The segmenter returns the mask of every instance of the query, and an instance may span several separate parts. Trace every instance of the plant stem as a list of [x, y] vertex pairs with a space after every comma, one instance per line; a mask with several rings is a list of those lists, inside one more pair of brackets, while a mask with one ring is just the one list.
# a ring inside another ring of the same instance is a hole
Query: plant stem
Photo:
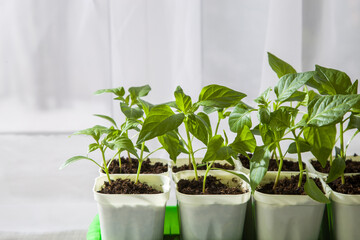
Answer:
[[278, 167], [279, 165], [279, 163], [277, 154], [275, 148], [274, 150], [274, 154], [272, 155], [275, 155], [275, 160]]
[[197, 168], [196, 164], [193, 150], [192, 143], [189, 130], [187, 121], [186, 120], [184, 121], [187, 137], [188, 141], [189, 155], [191, 158], [192, 165], [194, 170], [195, 178], [195, 180], [198, 180]]
[[218, 130], [221, 119], [219, 111], [218, 113], [218, 120], [215, 131], [214, 136], [217, 135]]
[[[342, 119], [340, 122], [340, 143], [341, 149], [340, 153], [341, 157], [345, 162], [346, 156], [346, 155], [344, 147], [344, 141], [343, 137], [344, 133], [343, 128], [343, 123], [344, 123]], [[343, 174], [342, 172], [341, 176], [341, 180], [342, 184], [345, 184], [344, 172]]]
[[278, 171], [274, 184], [273, 189], [275, 189], [278, 183], [280, 176], [283, 163], [283, 156], [280, 145], [278, 141], [276, 141], [276, 147], [277, 147], [279, 152], [280, 162], [278, 167]]
[[135, 184], [139, 183], [138, 182], [140, 173], [141, 167], [143, 160], [143, 156], [145, 144], [145, 142], [142, 142], [141, 149], [140, 158], [138, 160], [138, 166], [136, 179]]
[[210, 169], [211, 169], [212, 164], [213, 166], [214, 161], [211, 162], [211, 163], [207, 165], [207, 168], [204, 176], [203, 183], [203, 187], [202, 192], [205, 193], [205, 191], [206, 179]]
[[[298, 157], [299, 171], [300, 171], [298, 185], [299, 189], [301, 187], [303, 175], [303, 167], [301, 153], [299, 142], [298, 141], [299, 137], [300, 136], [296, 136], [295, 131], [294, 129], [292, 132], [296, 140], [295, 141], [297, 152]], [[299, 135], [302, 133], [300, 131], [300, 134]]]
[[104, 151], [102, 147], [100, 147], [100, 149], [102, 156], [103, 160], [104, 170], [107, 176], [109, 183], [110, 185], [112, 182], [110, 178], [109, 173], [109, 172], [106, 161]]

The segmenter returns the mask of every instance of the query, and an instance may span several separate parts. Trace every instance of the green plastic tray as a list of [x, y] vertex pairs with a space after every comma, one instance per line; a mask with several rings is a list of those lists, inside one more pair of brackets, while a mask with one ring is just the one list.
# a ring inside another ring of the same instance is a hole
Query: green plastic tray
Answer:
[[[166, 209], [165, 213], [164, 230], [164, 239], [169, 240], [178, 240], [180, 239], [180, 235], [179, 220], [178, 215], [177, 206], [167, 206]], [[98, 215], [96, 215], [90, 225], [87, 234], [87, 240], [101, 240], [100, 224]]]

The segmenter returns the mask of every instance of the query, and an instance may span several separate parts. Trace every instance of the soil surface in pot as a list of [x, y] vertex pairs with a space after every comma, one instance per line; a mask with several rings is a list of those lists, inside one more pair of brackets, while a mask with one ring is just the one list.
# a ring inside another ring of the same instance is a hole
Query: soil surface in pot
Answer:
[[[304, 185], [306, 181], [306, 175], [304, 174], [303, 176], [302, 185], [299, 189], [298, 185], [299, 175], [293, 176], [290, 177], [292, 178], [286, 178], [279, 180], [279, 181], [275, 189], [273, 189], [274, 182], [269, 183], [264, 185], [262, 185], [256, 190], [262, 193], [270, 194], [291, 195], [306, 195], [306, 194], [304, 190]], [[313, 179], [318, 187], [324, 192], [320, 181], [317, 177], [316, 179]]]
[[[345, 173], [360, 173], [360, 162], [354, 161], [350, 160], [352, 159], [347, 159], [345, 162], [346, 166], [344, 172]], [[327, 162], [325, 168], [322, 167], [320, 163], [320, 162], [313, 160], [311, 162], [316, 171], [323, 173], [329, 173], [330, 169], [330, 165], [329, 162]], [[353, 155], [356, 156], [358, 155]]]
[[352, 176], [345, 176], [345, 183], [346, 184], [342, 185], [341, 180], [341, 178], [339, 178], [332, 182], [328, 184], [332, 190], [333, 190], [340, 193], [347, 194], [360, 194], [360, 175], [356, 175]]
[[[158, 162], [152, 164], [148, 158], [145, 162], [144, 160], [141, 167], [141, 174], [158, 174], [163, 173], [168, 171], [168, 166], [169, 165]], [[132, 164], [130, 164], [129, 158], [121, 157], [121, 173], [130, 174], [136, 174], [137, 172], [138, 164], [138, 160], [134, 158], [130, 158], [132, 159]], [[109, 173], [112, 174], [119, 174], [120, 172], [119, 162], [118, 159], [115, 159], [110, 163], [109, 168]]]
[[[206, 184], [205, 193], [202, 192], [203, 185], [203, 181], [204, 177], [202, 176], [200, 177], [199, 177], [197, 181], [195, 179], [191, 180], [186, 179], [182, 179], [177, 183], [178, 191], [185, 194], [196, 195], [206, 195], [215, 194], [220, 195], [225, 194], [229, 195], [242, 194], [246, 192], [248, 191], [243, 189], [239, 187], [230, 187], [222, 183], [221, 182], [220, 180], [213, 176], [207, 176], [206, 180]], [[237, 181], [234, 177], [233, 181]]]
[[110, 194], [155, 194], [162, 193], [162, 192], [155, 189], [145, 183], [138, 182], [137, 184], [129, 179], [115, 179], [110, 185], [109, 182], [105, 182], [102, 188], [99, 192], [99, 193]]
[[[229, 164], [214, 163], [212, 166], [214, 168], [219, 168], [229, 170], [234, 170], [235, 168], [235, 167]], [[188, 164], [177, 167], [179, 166], [174, 166], [172, 167], [172, 171], [175, 173], [181, 171], [188, 170], [192, 170], [192, 164], [190, 169], [189, 167], [189, 164]], [[197, 167], [197, 170], [206, 170], [206, 165]]]
[[[280, 170], [285, 171], [299, 171], [299, 167], [298, 162], [289, 161], [285, 159], [284, 158], [282, 169]], [[248, 158], [243, 155], [240, 155], [238, 156], [244, 168], [250, 169], [250, 163]], [[270, 159], [269, 164], [268, 171], [277, 171], [278, 169], [278, 167], [275, 159]], [[306, 165], [303, 161], [303, 167], [305, 170], [306, 166]], [[248, 154], [251, 159], [252, 155], [253, 154]]]

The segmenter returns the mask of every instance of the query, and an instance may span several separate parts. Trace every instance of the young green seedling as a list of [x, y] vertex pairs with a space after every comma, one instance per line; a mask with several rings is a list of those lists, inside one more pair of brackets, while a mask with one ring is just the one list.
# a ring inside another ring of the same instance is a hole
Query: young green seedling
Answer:
[[[311, 86], [318, 90], [324, 96], [315, 95], [312, 100], [308, 105], [308, 117], [306, 120], [308, 126], [304, 132], [305, 139], [312, 147], [312, 152], [316, 158], [324, 168], [330, 156], [330, 164], [331, 168], [328, 177], [327, 182], [331, 182], [340, 176], [343, 184], [345, 183], [344, 172], [345, 168], [346, 152], [350, 143], [358, 133], [360, 128], [359, 114], [360, 110], [359, 105], [360, 97], [357, 93], [358, 83], [357, 79], [353, 84], [348, 75], [338, 70], [327, 68], [316, 65], [316, 73], [313, 79], [309, 82], [309, 86]], [[349, 141], [345, 147], [344, 136], [344, 132], [355, 129], [356, 131]], [[336, 141], [336, 125], [338, 125], [339, 133], [338, 137], [340, 146], [335, 148], [335, 159], [333, 160], [331, 154], [334, 148]], [[344, 125], [348, 122], [347, 128], [344, 131]], [[349, 112], [351, 115], [346, 117]]]
[[[258, 113], [259, 125], [253, 129], [261, 135], [264, 145], [256, 147], [250, 163], [250, 182], [253, 192], [265, 176], [268, 166], [270, 157], [274, 156], [277, 161], [278, 171], [274, 183], [274, 190], [279, 181], [284, 159], [287, 153], [296, 153], [298, 157], [299, 171], [299, 179], [298, 186], [301, 187], [304, 171], [301, 153], [303, 152], [310, 151], [311, 147], [304, 139], [302, 135], [307, 125], [306, 120], [308, 116], [306, 113], [302, 113], [300, 107], [306, 105], [313, 96], [313, 92], [308, 90], [304, 85], [313, 78], [315, 72], [309, 72], [297, 73], [293, 67], [270, 53], [268, 53], [269, 61], [270, 66], [277, 74], [280, 79], [274, 89], [276, 97], [274, 100], [270, 100], [271, 87], [268, 89], [255, 100], [258, 105], [257, 109]], [[324, 202], [328, 202], [328, 200], [312, 180], [309, 177], [305, 184], [305, 190], [309, 196], [318, 201]], [[284, 154], [279, 142], [286, 140], [292, 141], [288, 149]], [[245, 109], [241, 109], [244, 112], [253, 110]], [[240, 109], [235, 108], [234, 112], [239, 112]], [[287, 137], [290, 133], [294, 137]], [[303, 87], [303, 91], [298, 90]], [[298, 121], [299, 117], [302, 120]]]
[[[163, 146], [168, 152], [171, 159], [175, 161], [180, 152], [188, 153], [189, 157], [189, 166], [192, 166], [196, 180], [198, 180], [197, 166], [195, 160], [195, 152], [202, 150], [207, 150], [203, 159], [203, 163], [206, 163], [207, 168], [205, 174], [203, 184], [203, 191], [205, 191], [205, 186], [206, 178], [215, 160], [226, 160], [233, 164], [233, 160], [231, 158], [235, 153], [228, 144], [226, 133], [224, 138], [218, 134], [219, 125], [221, 120], [226, 118], [230, 113], [226, 109], [234, 106], [240, 102], [246, 95], [223, 86], [217, 85], [210, 85], [203, 88], [196, 103], [193, 103], [191, 97], [184, 93], [181, 87], [177, 87], [174, 93], [175, 98], [175, 102], [168, 104], [176, 109], [183, 117], [182, 122], [184, 125], [186, 137], [182, 137], [178, 130], [160, 137], [159, 140]], [[212, 128], [208, 114], [215, 111], [219, 114], [214, 134], [212, 132]], [[194, 149], [193, 142], [194, 137], [205, 145], [198, 149]], [[201, 105], [206, 113], [197, 111]]]
[[[116, 97], [113, 99], [120, 102], [120, 109], [125, 118], [125, 122], [121, 125], [119, 129], [114, 119], [108, 116], [99, 114], [95, 115], [104, 119], [108, 120], [114, 127], [108, 137], [114, 140], [121, 136], [129, 136], [129, 130], [134, 130], [138, 133], [140, 130], [139, 125], [143, 125], [144, 115], [144, 111], [146, 116], [153, 105], [141, 98], [147, 96], [151, 89], [149, 85], [143, 85], [145, 86], [134, 87], [130, 87], [128, 90], [129, 94], [127, 96], [124, 87], [113, 88], [111, 89], [102, 89], [95, 92], [95, 94], [109, 93], [113, 93]], [[132, 160], [130, 156], [130, 152], [127, 150], [127, 155], [131, 166]], [[120, 171], [121, 173], [121, 163], [120, 152], [118, 155], [119, 159], [119, 163]], [[139, 149], [141, 149], [141, 146], [135, 146]]]

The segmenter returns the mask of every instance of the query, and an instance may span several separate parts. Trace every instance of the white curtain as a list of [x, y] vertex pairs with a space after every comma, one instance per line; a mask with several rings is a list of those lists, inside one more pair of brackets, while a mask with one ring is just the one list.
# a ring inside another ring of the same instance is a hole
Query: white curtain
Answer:
[[[293, 65], [298, 71], [314, 69], [315, 64], [340, 69], [348, 73], [353, 80], [360, 76], [360, 2], [356, 0], [292, 0], [248, 1], [228, 0], [76, 0], [0, 0], [0, 133], [62, 133], [85, 128], [98, 122], [91, 114], [98, 113], [116, 115], [119, 106], [112, 104], [111, 96], [92, 96], [93, 91], [102, 88], [150, 84], [153, 89], [148, 99], [154, 102], [164, 102], [170, 100], [177, 85], [181, 85], [187, 93], [195, 98], [202, 87], [212, 83], [222, 84], [246, 93], [248, 97], [246, 101], [250, 103], [263, 90], [276, 83], [277, 77], [268, 66], [266, 52], [269, 51]], [[94, 170], [85, 170], [81, 182], [73, 167], [64, 174], [57, 171], [59, 164], [72, 154], [78, 154], [85, 149], [84, 141], [76, 142], [69, 151], [66, 138], [47, 137], [32, 135], [19, 140], [21, 135], [2, 135], [0, 139], [0, 156], [4, 167], [0, 170], [0, 182], [8, 182], [7, 186], [15, 186], [16, 193], [10, 187], [0, 195], [0, 212], [10, 214], [6, 209], [14, 209], [24, 196], [20, 182], [23, 178], [14, 176], [7, 168], [14, 167], [13, 162], [4, 159], [28, 163], [26, 167], [18, 169], [17, 175], [26, 176], [27, 185], [34, 181], [38, 169], [46, 167], [50, 181], [62, 189], [62, 193], [49, 187], [45, 187], [48, 194], [26, 192], [27, 202], [23, 205], [27, 220], [34, 218], [31, 211], [25, 211], [41, 194], [41, 204], [38, 212], [45, 212], [35, 225], [24, 220], [19, 225], [17, 213], [8, 223], [0, 222], [0, 231], [5, 231], [1, 226], [12, 226], [11, 231], [31, 230], [38, 231], [70, 229], [74, 227], [86, 229], [94, 210], [88, 211], [86, 203], [94, 205], [91, 194], [75, 187], [65, 188], [59, 179], [79, 186], [94, 176]], [[71, 213], [70, 205], [80, 205], [76, 218], [65, 218], [65, 213]], [[37, 155], [44, 151], [40, 145], [46, 148], [50, 159], [41, 156], [42, 161], [35, 161]], [[69, 205], [57, 205], [62, 198], [68, 201]], [[57, 219], [52, 225], [50, 219]], [[39, 146], [32, 147], [37, 142]]]

